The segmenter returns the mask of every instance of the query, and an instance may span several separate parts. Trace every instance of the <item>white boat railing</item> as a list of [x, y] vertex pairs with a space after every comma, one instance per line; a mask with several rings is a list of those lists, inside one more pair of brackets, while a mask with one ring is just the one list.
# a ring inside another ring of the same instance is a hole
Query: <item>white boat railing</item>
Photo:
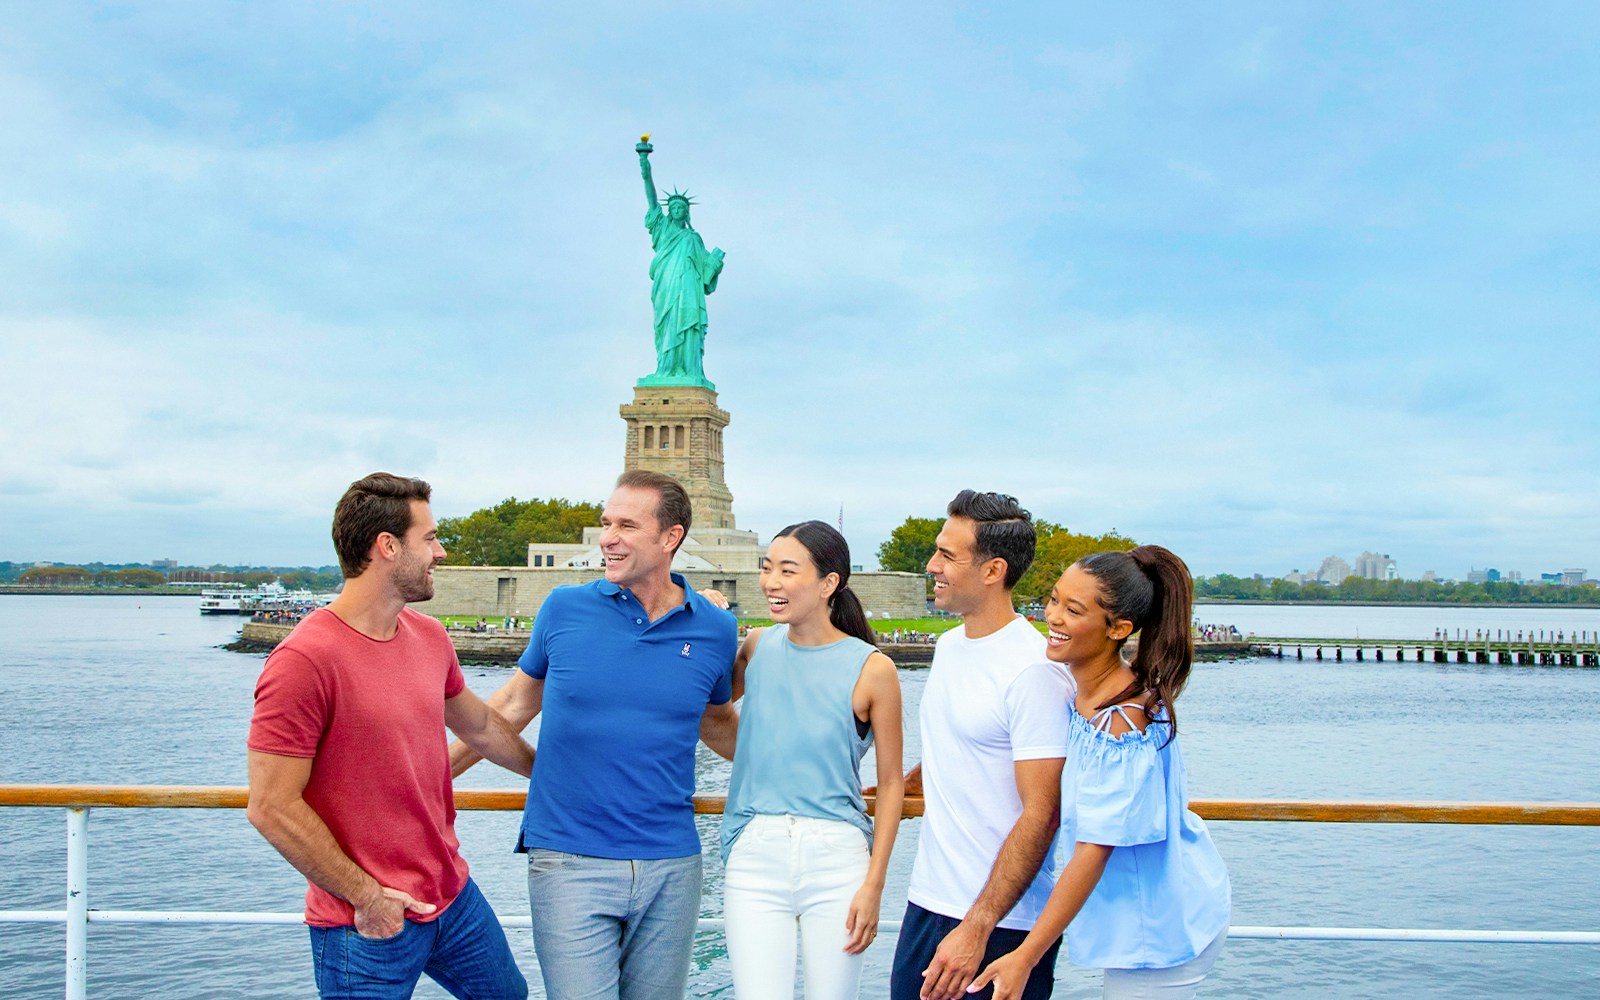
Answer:
[[[67, 810], [67, 863], [66, 908], [59, 910], [0, 910], [0, 923], [62, 923], [66, 929], [65, 996], [69, 1000], [86, 998], [87, 930], [89, 923], [249, 925], [254, 924], [302, 925], [303, 913], [251, 911], [96, 910], [88, 907], [88, 820], [92, 808], [243, 808], [247, 803], [247, 789], [192, 786], [116, 786], [0, 785], [0, 807], [55, 807]], [[1211, 821], [1321, 822], [1600, 826], [1600, 803], [1356, 802], [1315, 802], [1272, 800], [1197, 800], [1190, 804], [1199, 815]], [[1600, 931], [1547, 931], [1468, 929], [1232, 926], [1227, 935], [1233, 939], [1600, 945]], [[457, 810], [522, 810], [524, 794], [516, 790], [456, 790]], [[696, 813], [722, 813], [723, 798], [697, 795]], [[509, 928], [531, 928], [531, 916], [503, 916], [500, 923]], [[922, 814], [922, 799], [908, 796], [903, 814], [908, 818]], [[722, 932], [725, 923], [720, 919], [700, 919], [701, 932]], [[898, 933], [900, 921], [882, 921], [881, 932]]]

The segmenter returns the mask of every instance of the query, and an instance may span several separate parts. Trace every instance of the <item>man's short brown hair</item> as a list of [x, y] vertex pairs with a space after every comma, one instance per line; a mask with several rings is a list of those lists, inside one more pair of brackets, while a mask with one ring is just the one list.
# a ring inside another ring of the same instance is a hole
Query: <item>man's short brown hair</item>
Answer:
[[396, 476], [385, 472], [375, 472], [351, 484], [337, 504], [332, 525], [332, 536], [344, 579], [351, 579], [360, 575], [369, 566], [371, 546], [380, 534], [387, 532], [403, 540], [412, 525], [411, 501], [429, 502], [431, 494], [431, 486], [421, 479]]
[[675, 525], [682, 525], [684, 534], [673, 551], [686, 539], [692, 522], [692, 508], [687, 492], [679, 481], [672, 477], [662, 473], [640, 469], [635, 469], [623, 473], [617, 480], [616, 488], [624, 487], [654, 491], [658, 497], [655, 514], [659, 530], [666, 531]]

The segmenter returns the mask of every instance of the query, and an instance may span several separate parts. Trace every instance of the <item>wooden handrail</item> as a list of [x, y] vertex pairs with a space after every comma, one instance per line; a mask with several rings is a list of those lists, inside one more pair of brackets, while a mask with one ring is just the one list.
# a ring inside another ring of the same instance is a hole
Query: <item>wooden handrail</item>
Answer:
[[[1570, 802], [1480, 802], [1436, 801], [1414, 802], [1266, 800], [1208, 800], [1191, 801], [1191, 808], [1205, 819], [1223, 821], [1327, 822], [1332, 823], [1414, 823], [1492, 825], [1600, 826], [1600, 803]], [[244, 787], [128, 785], [0, 785], [0, 807], [137, 808], [244, 808], [248, 803], [248, 790]], [[457, 789], [453, 795], [458, 810], [489, 811], [522, 810], [527, 793], [513, 789]], [[705, 795], [693, 799], [696, 814], [721, 814], [725, 807], [725, 797]], [[923, 798], [907, 796], [903, 815], [908, 818], [923, 815]]]

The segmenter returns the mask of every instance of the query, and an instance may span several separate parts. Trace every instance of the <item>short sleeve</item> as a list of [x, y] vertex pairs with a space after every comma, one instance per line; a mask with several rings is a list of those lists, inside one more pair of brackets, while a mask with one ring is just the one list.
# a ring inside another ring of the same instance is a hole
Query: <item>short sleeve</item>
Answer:
[[1065, 668], [1048, 661], [1040, 661], [1015, 676], [1005, 693], [1004, 702], [1014, 761], [1065, 757], [1069, 734], [1070, 682], [1065, 675]]
[[1114, 847], [1162, 842], [1167, 838], [1167, 804], [1166, 783], [1157, 747], [1151, 740], [1134, 738], [1116, 742], [1097, 735], [1082, 759], [1073, 762], [1077, 769], [1075, 835], [1076, 841]]
[[458, 656], [456, 655], [452, 645], [450, 649], [450, 660], [445, 680], [444, 695], [446, 701], [459, 695], [466, 686], [463, 673], [460, 667]]
[[318, 671], [306, 657], [293, 649], [279, 649], [269, 656], [255, 687], [255, 703], [247, 741], [250, 750], [282, 756], [306, 758], [315, 757], [329, 716], [329, 699]]
[[729, 664], [721, 671], [712, 689], [708, 699], [708, 705], [724, 705], [732, 699], [732, 688], [731, 681], [732, 663], [730, 659]]
[[549, 668], [548, 643], [555, 602], [553, 592], [545, 601], [535, 618], [530, 636], [529, 644], [519, 658], [518, 663], [519, 668], [535, 680], [544, 680]]

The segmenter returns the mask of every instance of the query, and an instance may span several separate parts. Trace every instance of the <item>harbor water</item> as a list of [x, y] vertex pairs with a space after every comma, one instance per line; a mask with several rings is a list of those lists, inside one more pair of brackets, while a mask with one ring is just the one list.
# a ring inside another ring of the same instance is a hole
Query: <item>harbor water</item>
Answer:
[[[1550, 667], [1251, 659], [1198, 665], [1177, 711], [1195, 798], [1600, 801], [1600, 670]], [[243, 785], [251, 694], [263, 657], [221, 651], [239, 627], [238, 619], [201, 618], [192, 598], [0, 597], [0, 783]], [[1218, 822], [1210, 827], [1233, 876], [1236, 925], [1600, 930], [1600, 828]], [[1206, 994], [1224, 998], [1600, 996], [1600, 947], [1589, 945], [1481, 945], [1237, 940], [1230, 942]], [[89, 821], [89, 904], [102, 909], [299, 910], [304, 883], [235, 810], [97, 810]], [[92, 924], [89, 929], [88, 993], [95, 998], [276, 998], [314, 995], [304, 928]], [[1439, 628], [1600, 631], [1597, 610], [1201, 605], [1197, 618], [1267, 635], [1421, 638]], [[0, 808], [0, 895], [5, 909], [61, 909], [65, 883], [65, 811], [58, 809]], [[525, 865], [512, 851], [517, 817], [509, 813], [462, 813], [457, 827], [474, 875], [500, 914], [526, 914]], [[0, 999], [61, 996], [64, 937], [60, 925], [0, 924]], [[720, 935], [706, 934], [697, 943], [690, 996], [732, 998]], [[884, 904], [885, 918], [898, 919], [921, 821], [903, 823]], [[1098, 975], [1061, 964], [1056, 996], [1076, 1000], [1099, 996]], [[870, 951], [863, 997], [883, 996], [892, 947], [888, 934]], [[918, 751], [915, 710], [926, 671], [905, 670], [909, 764]], [[516, 777], [483, 764], [460, 781], [467, 787], [519, 788]], [[701, 791], [724, 789], [729, 767], [701, 748]], [[704, 916], [720, 916], [720, 864], [708, 850]], [[468, 667], [470, 686], [485, 695], [504, 682], [506, 668]], [[511, 931], [512, 947], [531, 971], [531, 936]], [[718, 819], [701, 819], [702, 840], [714, 846]], [[426, 980], [417, 997], [446, 996]]]

